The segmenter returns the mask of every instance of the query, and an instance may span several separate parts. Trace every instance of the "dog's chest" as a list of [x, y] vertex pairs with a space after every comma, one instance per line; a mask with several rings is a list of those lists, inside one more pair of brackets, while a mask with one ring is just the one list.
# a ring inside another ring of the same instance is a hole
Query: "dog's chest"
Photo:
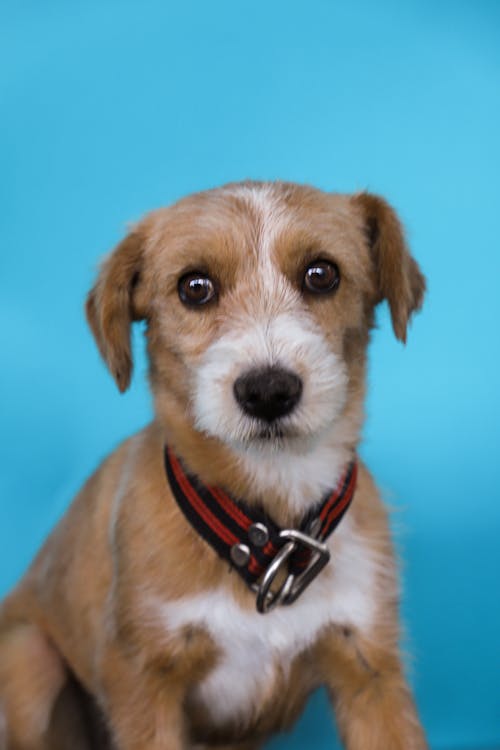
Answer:
[[215, 667], [196, 688], [194, 696], [209, 712], [214, 722], [223, 724], [251, 713], [272, 694], [277, 676], [286, 673], [294, 658], [314, 643], [321, 630], [333, 623], [353, 626], [361, 630], [368, 629], [373, 619], [376, 571], [372, 555], [352, 527], [348, 519], [344, 519], [342, 531], [332, 545], [332, 559], [328, 566], [292, 606], [277, 608], [263, 616], [254, 609], [242, 608], [224, 586], [197, 595], [161, 605], [162, 620], [170, 633], [187, 625], [199, 625], [207, 630], [217, 646], [220, 656]]

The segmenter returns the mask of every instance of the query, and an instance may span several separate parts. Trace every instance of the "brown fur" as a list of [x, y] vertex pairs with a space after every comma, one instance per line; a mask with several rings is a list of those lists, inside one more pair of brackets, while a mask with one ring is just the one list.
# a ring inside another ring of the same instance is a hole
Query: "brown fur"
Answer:
[[[369, 637], [339, 624], [323, 631], [315, 643], [296, 658], [288, 675], [280, 669], [246, 725], [216, 726], [192, 697], [192, 687], [213, 669], [221, 655], [206, 630], [194, 626], [166, 636], [164, 628], [144, 608], [145, 595], [167, 602], [209, 589], [222, 581], [243, 608], [255, 608], [255, 597], [188, 525], [169, 492], [161, 459], [165, 440], [206, 483], [222, 485], [230, 492], [264, 504], [279, 523], [297, 522], [280, 487], [260, 497], [226, 445], [197, 431], [190, 420], [190, 384], [193, 371], [207, 347], [243, 313], [265, 303], [254, 292], [261, 232], [258, 214], [240, 192], [230, 188], [189, 196], [174, 207], [149, 214], [107, 259], [86, 304], [88, 320], [100, 350], [121, 391], [127, 388], [131, 375], [130, 324], [135, 320], [146, 319], [151, 383], [155, 401], [155, 422], [118, 448], [90, 478], [22, 580], [0, 609], [0, 705], [8, 724], [2, 750], [74, 750], [98, 739], [84, 741], [81, 719], [57, 722], [56, 702], [70, 674], [94, 697], [120, 750], [185, 750], [189, 747], [252, 750], [274, 731], [291, 726], [314, 687], [327, 685], [347, 750], [424, 750], [426, 744], [402, 670], [398, 650], [398, 618], [393, 556], [386, 514], [366, 468], [362, 465], [351, 513], [366, 543], [390, 565], [379, 577], [377, 620]], [[296, 287], [308, 259], [329, 256], [338, 264], [342, 281], [335, 297], [303, 298], [300, 303], [314, 317], [330, 346], [348, 365], [349, 397], [343, 416], [350, 426], [346, 444], [354, 451], [362, 421], [367, 343], [375, 305], [384, 298], [389, 302], [395, 334], [404, 342], [410, 314], [421, 306], [425, 280], [407, 250], [398, 219], [386, 202], [372, 195], [340, 196], [278, 182], [272, 189], [292, 218], [275, 243], [276, 264]], [[177, 280], [184, 271], [209, 269], [222, 289], [218, 304], [194, 314], [177, 301]], [[68, 694], [66, 716], [76, 709], [75, 697]], [[268, 298], [269, 315], [280, 301]]]

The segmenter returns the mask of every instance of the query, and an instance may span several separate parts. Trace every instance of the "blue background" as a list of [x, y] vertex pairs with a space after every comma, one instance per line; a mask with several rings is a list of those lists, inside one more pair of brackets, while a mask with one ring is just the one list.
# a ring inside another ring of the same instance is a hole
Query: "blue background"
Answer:
[[[134, 334], [138, 366], [131, 391], [121, 398], [100, 362], [83, 317], [82, 304], [100, 258], [122, 236], [127, 221], [191, 191], [242, 178], [285, 178], [345, 192], [365, 188], [384, 194], [400, 211], [414, 252], [429, 279], [429, 292], [422, 314], [415, 319], [406, 349], [393, 339], [386, 311], [382, 309], [372, 343], [369, 396], [362, 452], [395, 510], [394, 527], [405, 562], [403, 614], [407, 627], [408, 669], [433, 750], [500, 747], [500, 575], [499, 394], [500, 338], [499, 334], [500, 4], [493, 2], [321, 2], [142, 1], [26, 2], [3, 2], [0, 24], [1, 139], [0, 144], [0, 395], [0, 594], [12, 586], [85, 477], [121, 439], [148, 421], [150, 410], [140, 332]], [[333, 730], [323, 694], [317, 696], [291, 738], [276, 740], [272, 747], [332, 747]]]

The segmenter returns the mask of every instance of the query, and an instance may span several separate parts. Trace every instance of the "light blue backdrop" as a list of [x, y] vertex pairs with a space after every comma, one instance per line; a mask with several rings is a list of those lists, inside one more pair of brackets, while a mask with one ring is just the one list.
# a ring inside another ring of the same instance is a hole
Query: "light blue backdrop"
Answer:
[[[83, 318], [82, 303], [100, 257], [120, 238], [127, 222], [188, 192], [245, 177], [291, 179], [345, 192], [365, 188], [382, 193], [396, 205], [407, 227], [411, 245], [430, 281], [424, 312], [414, 321], [406, 350], [393, 339], [385, 310], [373, 338], [367, 422], [362, 452], [395, 507], [394, 523], [404, 559], [404, 615], [412, 659], [408, 667], [433, 750], [500, 747], [500, 636], [499, 343], [500, 5], [494, 2], [347, 2], [276, 2], [87, 0], [83, 2], [2, 2], [0, 29], [1, 141], [0, 394], [0, 594], [13, 584], [84, 478], [119, 441], [149, 419], [150, 403], [144, 381], [145, 363], [137, 334], [138, 367], [131, 391], [121, 398], [99, 360]], [[323, 695], [318, 696], [291, 739], [278, 741], [273, 747], [332, 747], [333, 731]]]

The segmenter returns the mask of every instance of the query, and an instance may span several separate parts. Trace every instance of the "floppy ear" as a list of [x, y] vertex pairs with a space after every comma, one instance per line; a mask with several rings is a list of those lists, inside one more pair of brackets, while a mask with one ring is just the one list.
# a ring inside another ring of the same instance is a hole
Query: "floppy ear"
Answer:
[[376, 304], [386, 298], [388, 302], [395, 334], [402, 343], [406, 341], [407, 324], [413, 312], [421, 308], [425, 290], [425, 279], [416, 262], [411, 256], [407, 248], [402, 227], [394, 210], [385, 200], [369, 193], [359, 193], [352, 198], [362, 212], [367, 240], [373, 260], [377, 290]]
[[120, 391], [124, 392], [129, 385], [132, 371], [132, 361], [130, 337], [131, 322], [146, 318], [145, 294], [141, 287], [142, 255], [143, 240], [139, 227], [131, 232], [115, 249], [102, 265], [96, 284], [89, 293], [86, 302], [86, 311], [87, 319], [101, 354], [116, 382]]

